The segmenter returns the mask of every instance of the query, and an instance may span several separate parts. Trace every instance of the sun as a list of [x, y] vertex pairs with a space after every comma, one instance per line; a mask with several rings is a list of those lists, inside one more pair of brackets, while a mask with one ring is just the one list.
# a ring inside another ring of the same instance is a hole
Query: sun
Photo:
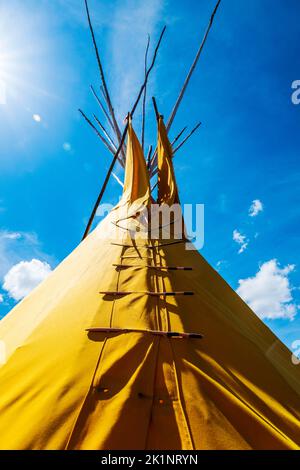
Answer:
[[46, 94], [45, 87], [47, 83], [47, 78], [45, 73], [47, 57], [49, 53], [50, 42], [42, 28], [41, 13], [31, 11], [20, 2], [12, 2], [12, 4], [0, 5], [0, 112], [9, 118], [9, 115], [16, 117], [16, 112], [26, 111], [29, 117], [37, 122], [41, 122], [38, 118], [40, 115], [38, 107], [39, 96]]

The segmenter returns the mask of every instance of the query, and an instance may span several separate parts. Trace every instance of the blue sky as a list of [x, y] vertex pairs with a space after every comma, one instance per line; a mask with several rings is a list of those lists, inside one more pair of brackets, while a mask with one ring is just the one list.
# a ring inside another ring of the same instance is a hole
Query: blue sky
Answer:
[[[182, 203], [205, 203], [205, 243], [202, 253], [224, 278], [254, 306], [274, 317], [263, 319], [287, 345], [300, 338], [299, 170], [299, 131], [300, 107], [291, 102], [292, 82], [300, 78], [299, 61], [299, 27], [300, 5], [297, 0], [252, 0], [248, 2], [223, 0], [210, 36], [173, 127], [172, 137], [186, 125], [191, 127], [200, 120], [203, 126], [174, 158]], [[4, 316], [36, 279], [42, 278], [76, 247], [81, 238], [90, 212], [112, 157], [79, 116], [78, 107], [90, 114], [101, 114], [89, 90], [89, 84], [99, 85], [99, 79], [82, 0], [0, 1], [0, 85], [5, 88], [6, 103], [0, 104], [0, 279], [0, 316]], [[168, 115], [202, 36], [214, 4], [214, 0], [147, 0], [114, 1], [90, 0], [90, 8], [113, 100], [119, 119], [123, 118], [133, 102], [143, 74], [143, 56], [148, 32], [154, 44], [163, 25], [167, 24], [167, 30], [149, 86], [149, 96], [155, 93], [161, 113]], [[147, 107], [146, 144], [154, 143], [155, 121], [150, 100]], [[116, 202], [122, 189], [113, 178], [105, 196], [105, 202]], [[252, 201], [260, 201], [263, 209], [251, 218], [249, 212]], [[19, 286], [12, 285], [22, 262], [23, 275], [18, 277]], [[133, 123], [140, 130], [140, 108]], [[31, 279], [25, 278], [30, 270]]]

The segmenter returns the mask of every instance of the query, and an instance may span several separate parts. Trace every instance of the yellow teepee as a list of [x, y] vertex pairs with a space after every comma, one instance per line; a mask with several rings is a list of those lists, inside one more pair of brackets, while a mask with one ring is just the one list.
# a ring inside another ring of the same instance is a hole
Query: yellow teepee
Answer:
[[[186, 238], [151, 238], [146, 227], [151, 202], [148, 172], [140, 145], [129, 123], [124, 193], [120, 203], [51, 275], [0, 322], [0, 339], [5, 341], [8, 359], [0, 370], [0, 449], [300, 449], [300, 372], [291, 364], [290, 353], [196, 250], [186, 250]], [[159, 199], [166, 205], [179, 201], [172, 163], [171, 149], [162, 119], [159, 123], [158, 149]]]

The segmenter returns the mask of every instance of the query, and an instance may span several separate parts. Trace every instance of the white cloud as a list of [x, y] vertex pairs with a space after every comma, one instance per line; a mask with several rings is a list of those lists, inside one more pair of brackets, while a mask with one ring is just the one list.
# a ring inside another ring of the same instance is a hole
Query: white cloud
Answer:
[[27, 295], [50, 274], [51, 268], [49, 264], [41, 261], [37, 259], [33, 259], [30, 261], [22, 261], [12, 267], [4, 277], [3, 289], [7, 291], [10, 297], [17, 301], [22, 299]]
[[2, 237], [5, 239], [12, 240], [16, 240], [21, 238], [22, 237], [21, 233], [17, 232], [10, 232], [6, 231], [8, 232], [2, 232]]
[[64, 142], [63, 144], [63, 148], [66, 152], [70, 152], [72, 149], [72, 147], [70, 143], [68, 142]]
[[233, 233], [233, 239], [239, 246], [240, 244], [240, 248], [238, 252], [240, 255], [243, 251], [244, 252], [248, 245], [248, 241], [246, 240], [246, 236], [241, 234], [238, 230], [234, 230]]
[[217, 271], [221, 271], [223, 267], [224, 268], [228, 266], [228, 262], [225, 260], [219, 260], [216, 264], [216, 269]]
[[3, 303], [4, 301], [4, 297], [1, 293], [0, 295], [0, 303]]
[[249, 209], [249, 215], [250, 217], [254, 217], [260, 214], [258, 213], [263, 211], [263, 205], [261, 201], [257, 199], [255, 200], [253, 200], [251, 205]]
[[33, 259], [42, 259], [52, 265], [56, 265], [56, 260], [46, 254], [42, 248], [42, 246], [36, 234], [32, 232], [28, 232], [0, 230], [0, 280], [3, 279], [4, 275], [9, 271], [11, 267], [21, 261], [27, 261]]
[[289, 281], [289, 274], [294, 270], [295, 266], [290, 264], [281, 269], [276, 258], [262, 264], [259, 270], [254, 277], [250, 277], [245, 279], [239, 280], [239, 285], [237, 292], [256, 314], [261, 318], [273, 319], [286, 318], [293, 320], [297, 313], [298, 307], [293, 301], [292, 288]]
[[40, 123], [42, 120], [41, 116], [38, 114], [33, 114], [32, 118], [33, 118], [34, 121]]

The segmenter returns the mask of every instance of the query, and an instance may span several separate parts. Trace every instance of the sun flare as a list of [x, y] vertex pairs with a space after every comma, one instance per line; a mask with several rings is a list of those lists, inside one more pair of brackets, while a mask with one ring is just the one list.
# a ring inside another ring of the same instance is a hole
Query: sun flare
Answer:
[[49, 55], [49, 42], [41, 32], [38, 26], [41, 22], [36, 15], [31, 15], [28, 9], [22, 8], [14, 12], [12, 7], [7, 5], [0, 7], [0, 101], [1, 111], [11, 118], [16, 115], [17, 109], [19, 114], [23, 112], [27, 113], [28, 117], [37, 121], [33, 116], [39, 116], [38, 112], [39, 100], [41, 96], [46, 94], [47, 77], [45, 73], [47, 58]]

